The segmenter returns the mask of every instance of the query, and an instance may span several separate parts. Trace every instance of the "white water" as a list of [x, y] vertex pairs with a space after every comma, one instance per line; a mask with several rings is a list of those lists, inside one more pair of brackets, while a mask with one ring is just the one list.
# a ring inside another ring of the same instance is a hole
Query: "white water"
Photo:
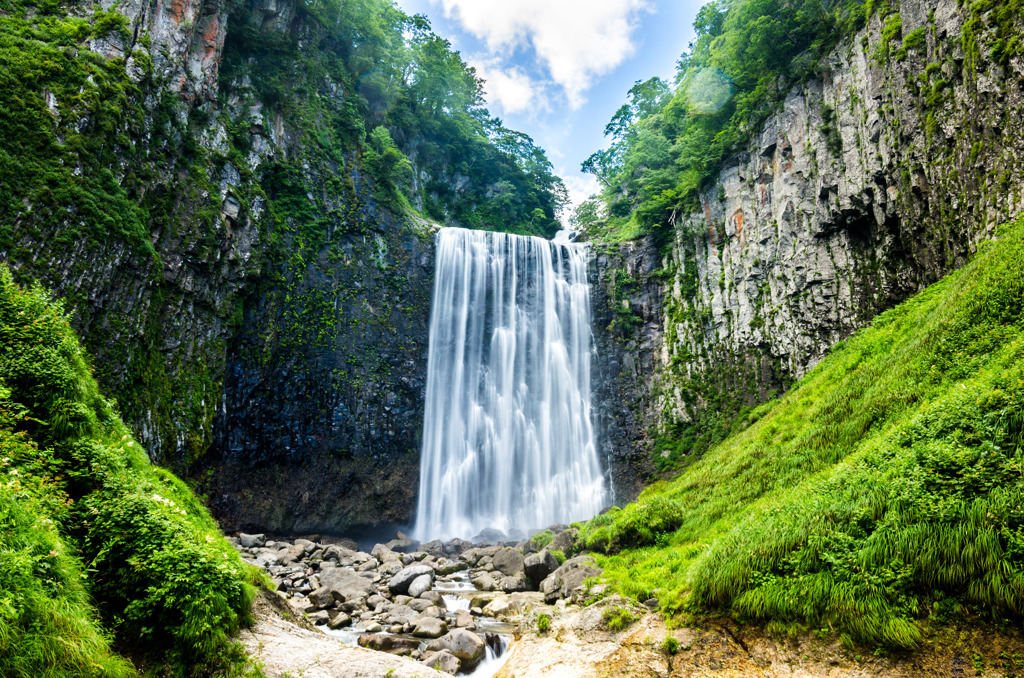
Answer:
[[593, 349], [585, 245], [483, 231], [446, 228], [438, 232], [434, 291], [429, 338], [428, 372], [416, 539], [471, 538], [485, 528], [529, 530], [589, 518], [601, 510], [605, 492], [591, 421], [590, 366]]

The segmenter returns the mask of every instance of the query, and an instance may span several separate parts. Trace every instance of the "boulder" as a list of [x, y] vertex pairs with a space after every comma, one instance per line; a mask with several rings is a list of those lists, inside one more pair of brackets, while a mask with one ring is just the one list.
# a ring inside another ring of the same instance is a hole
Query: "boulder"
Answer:
[[426, 666], [455, 676], [461, 667], [461, 661], [447, 650], [428, 654], [422, 661]]
[[387, 619], [390, 624], [404, 624], [413, 622], [418, 619], [421, 613], [406, 605], [395, 605], [387, 612]]
[[485, 573], [476, 577], [471, 580], [476, 589], [482, 591], [493, 591], [499, 587], [499, 583], [495, 580], [493, 576], [487, 573]]
[[420, 613], [424, 613], [429, 607], [434, 607], [434, 603], [427, 599], [413, 599], [408, 602], [408, 606]]
[[348, 569], [342, 568], [334, 568], [321, 572], [320, 577], [321, 586], [330, 590], [336, 601], [362, 605], [368, 597], [376, 593], [371, 581]]
[[322, 609], [332, 607], [337, 603], [330, 589], [325, 587], [321, 587], [309, 593], [308, 598], [314, 607]]
[[400, 560], [400, 555], [391, 550], [385, 544], [376, 544], [373, 548], [370, 554], [373, 557], [378, 561], [382, 563], [391, 560]]
[[240, 533], [238, 539], [241, 546], [245, 548], [252, 548], [261, 547], [266, 544], [266, 539], [264, 534], [250, 534]]
[[439, 557], [447, 555], [444, 544], [441, 540], [436, 539], [420, 545], [418, 550], [428, 553], [436, 557]]
[[380, 633], [369, 633], [358, 636], [358, 646], [397, 655], [407, 656], [419, 648], [419, 641], [414, 639]]
[[455, 613], [455, 626], [459, 628], [465, 628], [472, 631], [475, 627], [475, 622], [472, 614], [467, 610], [457, 610]]
[[599, 576], [601, 572], [592, 558], [588, 556], [578, 556], [567, 561], [541, 582], [540, 589], [544, 594], [545, 602], [549, 604], [554, 603], [557, 599], [568, 597], [574, 589], [581, 585], [586, 578]]
[[437, 638], [447, 633], [448, 629], [447, 624], [443, 621], [433, 616], [424, 616], [417, 619], [414, 623], [412, 635], [423, 638]]
[[524, 559], [522, 554], [518, 549], [506, 547], [503, 547], [494, 554], [491, 561], [495, 568], [508, 577], [524, 571]]
[[431, 590], [433, 579], [432, 574], [424, 574], [417, 577], [409, 584], [407, 592], [409, 596], [418, 597]]
[[325, 609], [308, 614], [307, 616], [310, 621], [317, 625], [321, 625], [328, 624], [331, 619], [330, 615]]
[[434, 571], [430, 566], [417, 564], [406, 567], [395, 574], [388, 583], [389, 590], [394, 594], [406, 594], [414, 580], [427, 574], [432, 582]]
[[503, 577], [500, 583], [500, 589], [508, 593], [528, 591], [532, 589], [531, 581], [523, 573], [519, 573], [514, 576], [509, 576]]
[[347, 614], [343, 612], [337, 612], [326, 625], [331, 629], [336, 629], [344, 627], [351, 623], [351, 617]]
[[524, 572], [529, 579], [539, 584], [542, 581], [559, 567], [558, 561], [549, 550], [545, 549], [538, 553], [532, 554], [524, 559]]
[[419, 543], [416, 541], [409, 538], [401, 532], [398, 532], [396, 538], [388, 542], [385, 546], [392, 551], [399, 553], [409, 553], [416, 550]]
[[570, 528], [557, 533], [547, 547], [551, 551], [559, 551], [567, 555], [571, 554], [578, 532], [578, 528]]
[[492, 528], [486, 528], [470, 540], [475, 544], [480, 544], [484, 543], [489, 544], [496, 544], [499, 542], [504, 541], [507, 537], [502, 531]]
[[434, 605], [443, 609], [447, 609], [447, 605], [444, 600], [443, 595], [437, 591], [429, 590], [418, 596], [420, 599], [429, 600]]
[[461, 660], [464, 669], [470, 667], [481, 661], [485, 653], [485, 643], [477, 634], [463, 629], [456, 629], [448, 631], [444, 636], [433, 640], [426, 649], [438, 652], [447, 650], [453, 655]]
[[313, 553], [318, 547], [314, 542], [307, 539], [300, 538], [294, 541], [294, 545], [302, 547], [304, 555], [308, 555]]

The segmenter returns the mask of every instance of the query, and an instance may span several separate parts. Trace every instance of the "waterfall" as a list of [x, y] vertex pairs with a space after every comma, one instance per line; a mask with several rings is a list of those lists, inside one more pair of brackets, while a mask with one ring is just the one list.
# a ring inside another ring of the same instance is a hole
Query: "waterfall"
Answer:
[[586, 246], [500, 233], [446, 227], [438, 232], [434, 288], [429, 337], [428, 371], [416, 538], [471, 538], [485, 528], [525, 531], [592, 517], [603, 507], [604, 487], [591, 420], [590, 367], [592, 344]]

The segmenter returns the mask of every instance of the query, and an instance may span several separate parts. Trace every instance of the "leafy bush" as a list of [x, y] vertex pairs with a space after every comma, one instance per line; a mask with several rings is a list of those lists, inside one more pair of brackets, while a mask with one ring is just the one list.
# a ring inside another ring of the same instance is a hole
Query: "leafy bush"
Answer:
[[541, 613], [537, 619], [537, 629], [539, 633], [545, 633], [549, 630], [550, 626], [551, 619], [547, 614]]
[[674, 655], [678, 653], [679, 649], [679, 643], [676, 638], [667, 635], [661, 645], [661, 651], [667, 655]]
[[554, 537], [554, 536], [550, 530], [544, 530], [533, 535], [530, 539], [532, 546], [538, 550], [542, 549], [550, 544]]
[[[15, 597], [40, 586], [55, 591], [45, 570], [55, 566], [61, 581], [81, 582], [75, 567], [87, 572], [86, 584], [106, 626], [125, 647], [159, 662], [199, 671], [220, 665], [229, 653], [229, 636], [247, 621], [259, 574], [241, 561], [236, 551], [223, 539], [210, 515], [189, 490], [169, 472], [154, 467], [99, 391], [61, 306], [40, 289], [24, 290], [14, 284], [7, 266], [0, 266], [0, 408], [9, 414], [0, 423], [0, 436], [21, 443], [3, 448], [7, 476], [22, 478], [37, 491], [4, 495], [25, 506], [42, 501], [42, 524], [53, 526], [71, 548], [52, 548], [57, 561], [42, 560], [34, 571], [40, 582], [18, 580]], [[85, 606], [83, 595], [70, 588], [64, 596], [73, 603], [80, 627], [96, 613]], [[11, 662], [31, 662], [31, 645], [19, 642]], [[106, 642], [99, 636], [82, 645], [101, 654]], [[34, 538], [45, 546], [56, 537], [33, 528]], [[16, 524], [17, 508], [7, 508], [8, 514]], [[89, 564], [88, 570], [79, 564], [72, 551]], [[116, 660], [103, 660], [116, 667]]]
[[[757, 620], [831, 627], [848, 640], [892, 647], [913, 647], [922, 640], [921, 621], [935, 608], [945, 621], [960, 608], [1016, 617], [1024, 607], [1024, 444], [1024, 260], [1024, 217], [1002, 228], [996, 241], [982, 247], [972, 263], [879, 318], [841, 345], [748, 428], [732, 435], [672, 481], [646, 489], [635, 504], [592, 520], [581, 532], [588, 546], [609, 552], [626, 547], [625, 534], [639, 547], [602, 560], [606, 575], [623, 593], [640, 595], [661, 586], [660, 603], [670, 612], [720, 610]], [[667, 506], [677, 518], [673, 532], [642, 531], [643, 517], [663, 515]]]

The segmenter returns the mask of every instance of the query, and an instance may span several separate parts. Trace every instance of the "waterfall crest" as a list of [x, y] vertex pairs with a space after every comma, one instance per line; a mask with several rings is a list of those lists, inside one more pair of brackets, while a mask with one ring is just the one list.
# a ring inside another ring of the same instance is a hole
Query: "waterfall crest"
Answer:
[[592, 346], [590, 299], [585, 245], [556, 243], [539, 238], [447, 227], [438, 232], [433, 300], [429, 336], [428, 370], [416, 535], [417, 539], [471, 538], [485, 528], [529, 530], [591, 517], [601, 510], [605, 491], [591, 422], [590, 377]]

